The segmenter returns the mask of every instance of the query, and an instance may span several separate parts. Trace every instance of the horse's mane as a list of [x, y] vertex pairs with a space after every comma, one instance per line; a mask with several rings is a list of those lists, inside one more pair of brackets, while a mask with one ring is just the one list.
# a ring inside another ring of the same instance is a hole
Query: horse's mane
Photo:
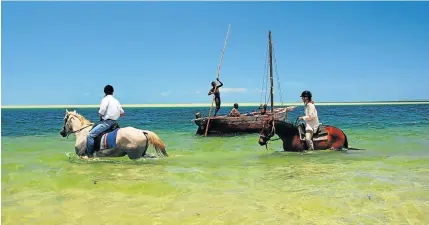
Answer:
[[87, 119], [82, 115], [78, 113], [76, 111], [74, 112], [70, 112], [72, 113], [76, 116], [81, 120], [81, 126], [85, 125], [89, 124], [87, 125], [93, 124], [92, 122]]
[[298, 129], [297, 125], [296, 127], [295, 124], [292, 123], [287, 121], [280, 121], [276, 120], [275, 122], [274, 120], [274, 124], [282, 124], [280, 125], [284, 126], [288, 128], [291, 128]]

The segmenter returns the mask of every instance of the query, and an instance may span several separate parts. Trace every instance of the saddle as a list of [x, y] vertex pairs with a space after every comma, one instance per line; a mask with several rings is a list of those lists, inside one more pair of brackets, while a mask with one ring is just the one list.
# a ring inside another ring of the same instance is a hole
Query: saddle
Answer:
[[[116, 136], [117, 132], [119, 129], [120, 128], [118, 123], [116, 122], [115, 124], [105, 131], [103, 132], [95, 138], [94, 139], [94, 152], [100, 151], [100, 149], [104, 149], [108, 148], [107, 143], [107, 141], [112, 142], [108, 137], [107, 134], [113, 133], [114, 139], [114, 145], [116, 145]], [[101, 143], [103, 143], [103, 146], [101, 146]], [[115, 146], [110, 146], [113, 147], [117, 147]], [[113, 145], [112, 143], [111, 145]]]
[[[326, 127], [325, 125], [319, 124], [317, 131], [313, 134], [313, 136], [312, 140], [314, 141], [318, 141], [327, 140], [328, 138], [328, 134], [325, 129]], [[305, 141], [305, 124], [303, 123], [301, 123], [298, 127], [300, 139], [301, 141]]]

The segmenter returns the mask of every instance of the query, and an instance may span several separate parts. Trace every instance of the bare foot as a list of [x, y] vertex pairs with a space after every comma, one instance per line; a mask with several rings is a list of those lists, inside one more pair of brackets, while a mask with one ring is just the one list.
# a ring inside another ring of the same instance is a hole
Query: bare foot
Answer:
[[84, 156], [80, 156], [81, 159], [89, 159], [89, 157], [85, 155]]

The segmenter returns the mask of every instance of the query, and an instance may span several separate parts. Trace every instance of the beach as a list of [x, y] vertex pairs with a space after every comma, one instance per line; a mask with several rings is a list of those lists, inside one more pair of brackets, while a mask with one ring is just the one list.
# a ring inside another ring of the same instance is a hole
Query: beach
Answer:
[[[74, 154], [75, 137], [64, 138], [59, 135], [65, 114], [63, 107], [34, 109], [2, 109], [2, 224], [192, 224], [429, 224], [429, 196], [429, 167], [427, 163], [429, 159], [429, 104], [372, 104], [368, 105], [318, 105], [320, 122], [341, 128], [348, 136], [349, 146], [366, 150], [338, 152], [328, 150], [307, 154], [282, 152], [282, 141], [271, 142], [266, 149], [258, 144], [258, 133], [228, 137], [204, 137], [195, 135], [196, 125], [191, 122], [196, 111], [208, 114], [207, 105], [200, 106], [168, 108], [162, 107], [128, 108], [124, 117], [120, 121], [120, 127], [131, 126], [156, 132], [165, 143], [170, 157], [165, 159], [133, 161], [127, 158], [107, 158], [96, 161], [83, 161]], [[91, 121], [97, 121], [96, 109], [72, 107]], [[298, 106], [288, 117], [291, 122], [304, 112], [302, 106]], [[251, 111], [255, 107], [241, 107], [242, 112]], [[222, 107], [220, 115], [227, 113], [230, 108]]]

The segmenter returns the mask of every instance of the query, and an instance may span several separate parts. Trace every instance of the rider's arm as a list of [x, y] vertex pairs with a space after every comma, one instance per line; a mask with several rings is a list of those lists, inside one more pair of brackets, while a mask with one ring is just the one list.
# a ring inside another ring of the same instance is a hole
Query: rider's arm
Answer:
[[103, 98], [100, 105], [100, 108], [98, 112], [100, 116], [104, 116], [104, 115], [106, 112], [108, 104], [108, 100], [107, 98]]
[[[304, 121], [309, 121], [315, 119], [316, 114], [315, 107], [313, 104], [308, 104], [307, 107], [308, 107], [308, 111], [306, 110], [306, 114], [303, 118]], [[308, 112], [308, 115], [307, 113]]]
[[119, 103], [120, 112], [120, 116], [123, 117], [124, 115], [124, 111], [121, 105]]

